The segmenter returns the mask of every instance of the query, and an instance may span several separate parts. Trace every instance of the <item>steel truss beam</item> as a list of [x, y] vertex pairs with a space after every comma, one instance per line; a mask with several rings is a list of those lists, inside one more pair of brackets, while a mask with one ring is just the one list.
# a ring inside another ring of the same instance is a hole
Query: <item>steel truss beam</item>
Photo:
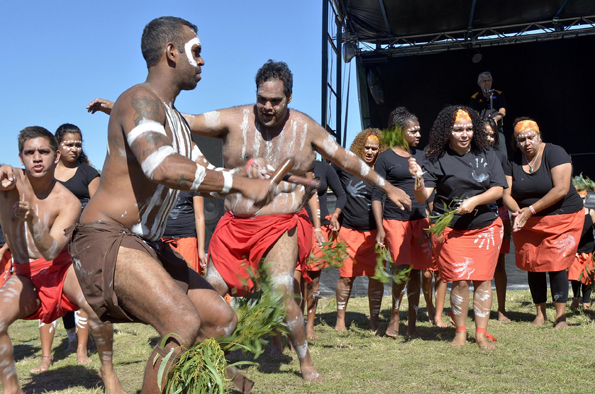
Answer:
[[[381, 38], [377, 39], [372, 42], [359, 42], [358, 54], [365, 58], [367, 54], [385, 55], [391, 57], [399, 57], [437, 53], [452, 50], [476, 48], [534, 42], [547, 41], [565, 38], [572, 38], [595, 34], [595, 15], [573, 18], [561, 19], [523, 24], [498, 26], [499, 27], [452, 31], [443, 33]], [[354, 35], [348, 36], [350, 41], [354, 41]]]

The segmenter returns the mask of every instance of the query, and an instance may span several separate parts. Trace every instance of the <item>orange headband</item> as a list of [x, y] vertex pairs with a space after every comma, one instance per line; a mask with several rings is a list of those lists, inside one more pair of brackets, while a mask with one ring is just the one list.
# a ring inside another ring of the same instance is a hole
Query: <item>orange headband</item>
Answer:
[[373, 135], [369, 135], [367, 138], [367, 139], [376, 141], [379, 145], [380, 141], [379, 143], [379, 138], [377, 136]]
[[456, 112], [455, 122], [460, 121], [466, 121], [471, 122], [472, 120], [469, 114], [466, 110], [460, 109]]
[[531, 120], [523, 120], [525, 121], [521, 121], [516, 124], [514, 129], [514, 133], [519, 133], [528, 130], [536, 131], [538, 133], [540, 132], [539, 128], [536, 122]]

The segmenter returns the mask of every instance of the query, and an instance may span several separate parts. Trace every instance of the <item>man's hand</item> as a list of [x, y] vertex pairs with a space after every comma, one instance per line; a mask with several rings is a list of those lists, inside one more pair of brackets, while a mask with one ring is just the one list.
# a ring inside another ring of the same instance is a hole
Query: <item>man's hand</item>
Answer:
[[16, 178], [14, 172], [14, 168], [9, 165], [0, 165], [0, 191], [6, 191], [10, 190], [14, 188], [16, 184]]
[[403, 210], [406, 208], [410, 211], [412, 206], [411, 198], [402, 190], [391, 185], [387, 183], [386, 186], [386, 190], [387, 197], [401, 209]]
[[32, 222], [35, 217], [35, 214], [29, 202], [25, 200], [24, 194], [22, 194], [22, 198], [13, 205], [15, 218], [28, 222]]
[[98, 98], [89, 103], [86, 107], [88, 111], [89, 112], [93, 114], [98, 111], [103, 112], [108, 115], [110, 115], [113, 107], [114, 103], [110, 101], [105, 99]]

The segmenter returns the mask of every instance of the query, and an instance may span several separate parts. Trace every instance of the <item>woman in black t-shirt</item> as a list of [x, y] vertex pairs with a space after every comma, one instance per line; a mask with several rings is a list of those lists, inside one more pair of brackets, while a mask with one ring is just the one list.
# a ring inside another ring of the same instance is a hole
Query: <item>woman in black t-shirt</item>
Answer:
[[568, 277], [566, 271], [573, 263], [584, 222], [583, 204], [574, 187], [571, 187], [572, 166], [570, 157], [562, 147], [549, 143], [543, 143], [537, 123], [529, 118], [517, 118], [514, 123], [514, 141], [518, 150], [504, 168], [509, 188], [504, 194], [504, 204], [513, 214], [513, 239], [515, 246], [516, 266], [528, 272], [528, 281], [537, 315], [532, 325], [542, 325], [546, 319], [547, 281], [545, 272], [549, 273], [551, 291], [556, 310], [556, 328], [568, 328], [565, 314], [568, 295]]
[[414, 159], [410, 159], [410, 174], [415, 177], [415, 199], [424, 203], [436, 191], [432, 215], [441, 215], [456, 208], [453, 219], [438, 239], [433, 238], [434, 251], [441, 276], [444, 281], [452, 281], [451, 300], [452, 316], [456, 326], [456, 334], [451, 344], [457, 348], [466, 343], [466, 320], [469, 304], [469, 285], [473, 280], [474, 290], [473, 304], [476, 328], [476, 341], [481, 348], [494, 349], [494, 345], [488, 342], [486, 333], [492, 302], [492, 289], [491, 284], [503, 235], [502, 222], [498, 216], [495, 201], [502, 196], [502, 191], [506, 184], [501, 164], [492, 150], [488, 148], [488, 137], [483, 123], [472, 109], [460, 106], [450, 106], [442, 110], [435, 122], [430, 135], [430, 141], [423, 167], [424, 172]]
[[[54, 177], [78, 198], [84, 208], [99, 186], [99, 173], [91, 166], [87, 157], [82, 149], [82, 131], [75, 125], [66, 123], [59, 126], [54, 134], [59, 144], [60, 160], [56, 166]], [[86, 364], [92, 362], [87, 353], [87, 346], [89, 330], [87, 314], [81, 310], [67, 313], [63, 318], [64, 327], [67, 331], [69, 344], [68, 351], [77, 351], [77, 364]], [[55, 328], [56, 322], [52, 324], [45, 324], [40, 321], [40, 330], [42, 353], [40, 365], [31, 371], [40, 372], [47, 370], [52, 361], [51, 350], [55, 331], [51, 328]]]
[[[413, 194], [414, 180], [409, 173], [408, 158], [413, 157], [422, 162], [424, 157], [423, 151], [417, 148], [421, 135], [418, 118], [403, 107], [398, 107], [389, 114], [388, 130], [384, 132], [384, 139], [391, 147], [379, 155], [374, 168], [377, 173], [393, 185], [405, 191], [412, 198], [412, 210], [402, 210], [389, 200], [383, 201], [385, 194], [377, 188], [372, 189], [372, 207], [378, 230], [376, 240], [378, 244], [386, 244], [394, 263], [401, 269], [412, 266], [409, 281], [398, 284], [393, 281], [392, 288], [393, 302], [390, 321], [386, 331], [386, 336], [395, 337], [399, 334], [399, 310], [405, 287], [407, 285], [408, 311], [408, 324], [407, 335], [419, 335], [416, 328], [417, 314], [420, 295], [420, 282], [426, 302], [429, 320], [433, 322], [438, 318], [437, 324], [444, 324], [441, 320], [442, 308], [440, 308], [440, 317], [435, 311], [432, 300], [432, 285], [433, 273], [436, 269], [432, 258], [431, 245], [423, 229], [430, 227], [427, 215], [427, 204], [416, 202]], [[446, 284], [437, 278], [435, 283], [441, 284], [444, 289], [442, 301], [446, 292]], [[423, 271], [423, 282], [419, 280]]]
[[[373, 186], [333, 164], [347, 197], [346, 204], [339, 218], [341, 227], [338, 239], [346, 243], [348, 256], [339, 271], [340, 276], [336, 288], [337, 310], [337, 319], [335, 330], [340, 331], [346, 330], [345, 318], [346, 308], [351, 292], [354, 279], [358, 276], [369, 276], [368, 291], [370, 314], [370, 324], [373, 331], [378, 330], [378, 320], [384, 289], [383, 283], [371, 278], [375, 273], [376, 261], [376, 224], [371, 208], [371, 198]], [[362, 159], [368, 166], [373, 167], [380, 151], [385, 148], [380, 145], [378, 135], [380, 131], [376, 129], [367, 129], [357, 134], [349, 150]]]

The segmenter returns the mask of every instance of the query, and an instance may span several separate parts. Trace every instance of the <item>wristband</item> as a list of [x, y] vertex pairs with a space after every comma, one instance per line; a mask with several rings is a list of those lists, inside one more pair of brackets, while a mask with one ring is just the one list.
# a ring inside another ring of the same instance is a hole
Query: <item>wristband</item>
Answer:
[[255, 160], [256, 159], [252, 158], [250, 159], [249, 159], [244, 168], [245, 172], [247, 173]]
[[321, 232], [322, 231], [321, 228], [316, 228], [315, 227], [314, 232]]
[[226, 194], [230, 191], [233, 184], [233, 177], [230, 173], [226, 172], [222, 172], [223, 177], [224, 179], [224, 183], [221, 193]]
[[535, 210], [531, 204], [529, 207], [530, 211], [532, 214], [532, 215], [536, 215], [537, 212]]
[[336, 213], [332, 213], [334, 214], [330, 215], [336, 218], [338, 218], [338, 214]]

